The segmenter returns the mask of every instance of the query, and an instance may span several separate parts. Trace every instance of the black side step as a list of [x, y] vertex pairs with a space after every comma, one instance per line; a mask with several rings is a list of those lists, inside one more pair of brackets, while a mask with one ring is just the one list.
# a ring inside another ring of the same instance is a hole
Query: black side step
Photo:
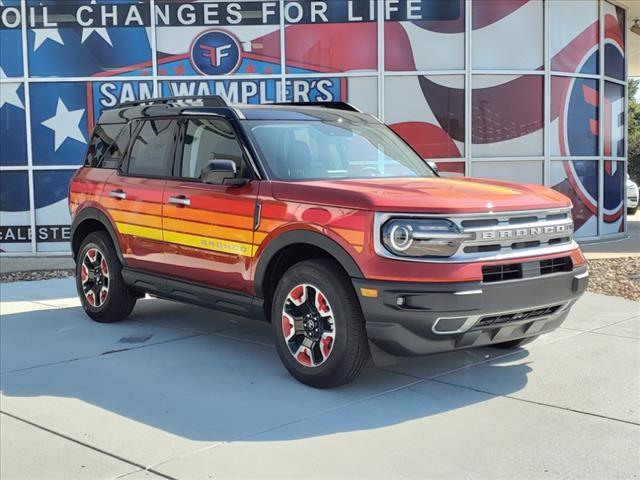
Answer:
[[165, 276], [148, 273], [126, 267], [121, 270], [126, 285], [131, 289], [164, 298], [202, 306], [267, 322], [263, 308], [264, 300], [254, 296], [233, 292], [193, 283], [176, 280]]

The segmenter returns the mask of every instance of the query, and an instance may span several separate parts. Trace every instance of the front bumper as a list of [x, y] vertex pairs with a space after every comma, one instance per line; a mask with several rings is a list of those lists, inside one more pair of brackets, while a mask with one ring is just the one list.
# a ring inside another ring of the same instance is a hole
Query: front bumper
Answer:
[[[400, 356], [410, 356], [430, 354], [464, 348], [495, 344], [542, 334], [557, 328], [566, 318], [572, 305], [585, 291], [589, 279], [586, 265], [570, 271], [523, 279], [490, 283], [476, 282], [454, 283], [417, 283], [373, 281], [353, 279], [354, 286], [358, 294], [365, 319], [369, 340], [388, 353]], [[377, 298], [364, 297], [361, 293], [361, 288], [378, 290]]]

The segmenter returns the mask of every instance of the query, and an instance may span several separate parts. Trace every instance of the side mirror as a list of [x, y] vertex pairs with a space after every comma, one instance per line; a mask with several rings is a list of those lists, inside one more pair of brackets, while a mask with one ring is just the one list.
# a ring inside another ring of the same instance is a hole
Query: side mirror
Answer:
[[237, 168], [234, 161], [226, 159], [222, 159], [218, 160], [210, 160], [206, 166], [202, 170], [200, 176], [200, 180], [204, 183], [216, 185], [234, 185], [238, 186], [246, 184], [248, 179], [237, 178]]
[[432, 161], [427, 161], [428, 165], [437, 173], [439, 173], [439, 170], [436, 162]]

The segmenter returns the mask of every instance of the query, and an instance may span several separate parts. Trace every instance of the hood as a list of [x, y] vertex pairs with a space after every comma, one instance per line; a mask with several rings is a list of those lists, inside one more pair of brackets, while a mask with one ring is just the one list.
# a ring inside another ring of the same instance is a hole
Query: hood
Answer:
[[572, 204], [567, 197], [551, 189], [542, 186], [471, 178], [443, 178], [438, 178], [344, 179], [297, 182], [273, 181], [272, 186], [273, 196], [279, 200], [376, 211], [394, 211], [432, 213], [476, 213], [546, 209], [568, 207]]

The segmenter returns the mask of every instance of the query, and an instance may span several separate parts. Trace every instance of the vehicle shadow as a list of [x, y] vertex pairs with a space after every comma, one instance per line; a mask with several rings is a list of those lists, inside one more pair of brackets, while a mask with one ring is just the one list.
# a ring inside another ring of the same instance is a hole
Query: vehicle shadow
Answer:
[[[506, 352], [489, 349], [475, 349], [412, 359], [403, 359], [393, 369], [379, 369], [369, 365], [355, 383], [331, 390], [317, 390], [298, 383], [283, 368], [272, 344], [271, 326], [195, 307], [152, 299], [141, 301], [129, 320], [115, 324], [99, 324], [89, 320], [80, 307], [58, 308], [3, 314], [0, 323], [0, 385], [3, 411], [28, 418], [32, 414], [79, 432], [89, 432], [99, 420], [102, 435], [120, 435], [123, 428], [153, 427], [174, 436], [196, 441], [219, 442], [250, 438], [258, 433], [269, 431], [269, 440], [285, 440], [380, 428], [493, 400], [493, 395], [425, 379], [480, 362], [490, 367], [495, 378], [512, 393], [525, 387], [530, 369], [524, 360], [528, 354], [526, 350], [512, 351], [507, 365], [495, 356]], [[300, 420], [319, 418], [303, 428], [277, 428]], [[328, 412], [344, 411], [345, 406], [353, 414], [337, 415]]]

